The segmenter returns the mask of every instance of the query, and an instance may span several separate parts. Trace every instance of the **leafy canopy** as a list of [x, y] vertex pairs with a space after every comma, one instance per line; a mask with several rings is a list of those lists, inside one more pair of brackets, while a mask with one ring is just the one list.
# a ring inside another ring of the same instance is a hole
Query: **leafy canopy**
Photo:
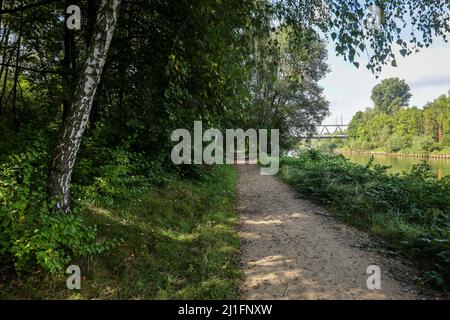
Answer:
[[374, 103], [375, 109], [385, 113], [391, 115], [400, 109], [400, 107], [407, 106], [411, 97], [410, 88], [408, 84], [403, 80], [396, 78], [383, 79], [380, 84], [376, 85], [372, 90], [371, 98]]

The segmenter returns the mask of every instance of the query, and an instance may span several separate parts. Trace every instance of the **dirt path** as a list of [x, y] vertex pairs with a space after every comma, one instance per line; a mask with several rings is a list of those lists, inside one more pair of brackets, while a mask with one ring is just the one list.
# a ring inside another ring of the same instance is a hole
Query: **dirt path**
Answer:
[[[324, 211], [305, 200], [299, 199], [289, 186], [272, 176], [260, 176], [258, 167], [254, 165], [238, 165], [238, 210], [240, 214], [241, 258], [242, 269], [245, 275], [245, 280], [240, 290], [243, 299], [423, 299], [417, 289], [401, 280], [396, 280], [398, 271], [392, 275], [393, 265], [398, 269], [398, 262], [393, 262], [365, 248], [370, 241], [367, 235], [336, 221]], [[366, 284], [368, 276], [365, 271], [369, 265], [378, 265], [381, 269], [381, 290], [368, 290]]]

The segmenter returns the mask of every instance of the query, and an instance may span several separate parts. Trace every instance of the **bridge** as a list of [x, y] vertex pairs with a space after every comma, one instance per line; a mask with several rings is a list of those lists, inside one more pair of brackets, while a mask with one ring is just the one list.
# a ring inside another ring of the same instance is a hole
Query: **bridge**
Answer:
[[348, 125], [344, 124], [338, 124], [330, 125], [332, 124], [328, 124], [326, 125], [322, 125], [318, 126], [316, 132], [309, 136], [303, 136], [300, 138], [305, 139], [320, 139], [318, 140], [325, 139], [346, 139], [348, 138], [348, 134], [346, 132]]

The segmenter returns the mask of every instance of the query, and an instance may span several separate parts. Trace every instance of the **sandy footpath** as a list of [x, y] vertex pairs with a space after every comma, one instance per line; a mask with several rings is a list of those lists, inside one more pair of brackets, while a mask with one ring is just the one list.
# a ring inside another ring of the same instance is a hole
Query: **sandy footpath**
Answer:
[[[290, 187], [273, 176], [261, 176], [257, 165], [237, 165], [238, 175], [238, 199], [237, 208], [240, 215], [239, 231], [241, 239], [241, 266], [246, 278], [240, 289], [242, 298], [247, 299], [424, 299], [419, 290], [409, 283], [403, 267], [399, 262], [381, 256], [369, 248], [371, 239], [364, 233], [338, 222], [325, 211], [315, 206], [307, 200], [300, 199]], [[369, 265], [378, 265], [381, 270], [381, 290], [369, 290], [366, 283], [369, 276], [366, 272]]]

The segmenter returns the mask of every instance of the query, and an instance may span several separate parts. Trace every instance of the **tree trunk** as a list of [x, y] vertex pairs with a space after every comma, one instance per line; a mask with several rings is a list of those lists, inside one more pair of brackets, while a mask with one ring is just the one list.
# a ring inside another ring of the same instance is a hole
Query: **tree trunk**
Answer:
[[91, 42], [87, 54], [87, 58], [79, 78], [71, 105], [68, 111], [67, 117], [63, 121], [58, 141], [54, 153], [51, 165], [49, 188], [49, 195], [52, 200], [56, 200], [56, 209], [60, 211], [70, 212], [70, 188], [71, 178], [76, 157], [89, 116], [97, 87], [99, 83], [109, 48], [114, 32], [120, 0], [102, 0], [98, 13]]
[[88, 0], [87, 7], [87, 27], [86, 38], [86, 42], [88, 45], [94, 31], [94, 28], [96, 19], [97, 11], [97, 7], [96, 0]]
[[[76, 65], [76, 57], [75, 36], [75, 32], [66, 27], [65, 26], [64, 41], [64, 56], [62, 65], [64, 73], [62, 77], [63, 85], [65, 89], [63, 101], [62, 100], [63, 110], [62, 118], [64, 122], [64, 120], [68, 114], [68, 110], [70, 106], [68, 101], [71, 101], [74, 91], [77, 74]], [[71, 0], [65, 0], [65, 8], [69, 7], [71, 3]], [[66, 11], [65, 16], [65, 24], [67, 23], [67, 19], [70, 18]]]
[[[2, 82], [1, 80], [4, 79], [2, 88], [0, 94], [0, 118], [1, 118], [3, 111], [3, 98], [5, 93], [9, 67], [8, 69], [7, 65], [10, 61], [10, 58], [8, 58], [8, 46], [7, 46], [10, 33], [9, 29], [5, 27], [3, 27], [3, 31], [2, 40], [0, 44], [3, 49], [3, 52], [1, 57], [1, 61], [2, 63], [0, 68], [0, 82]], [[0, 23], [0, 29], [2, 26], [0, 21]]]
[[23, 14], [21, 14], [19, 32], [17, 42], [16, 60], [15, 63], [15, 70], [13, 82], [12, 94], [13, 96], [11, 112], [12, 112], [12, 122], [14, 126], [14, 130], [17, 131], [18, 127], [17, 108], [16, 109], [17, 95], [17, 87], [19, 79], [20, 67], [20, 62], [21, 44], [22, 36], [23, 18]]

